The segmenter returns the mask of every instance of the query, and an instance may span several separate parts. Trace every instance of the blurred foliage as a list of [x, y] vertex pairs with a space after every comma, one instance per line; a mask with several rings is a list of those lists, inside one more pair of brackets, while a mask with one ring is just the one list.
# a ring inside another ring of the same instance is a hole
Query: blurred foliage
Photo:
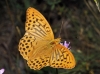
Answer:
[[61, 2], [61, 0], [60, 0], [45, 0], [48, 5], [50, 5], [52, 11], [55, 7], [55, 5]]
[[94, 0], [99, 11], [100, 13], [100, 0]]
[[27, 65], [26, 61], [25, 61], [19, 53], [18, 48], [18, 44], [20, 39], [24, 34], [25, 32], [24, 27], [25, 27], [24, 23], [26, 19], [25, 20], [26, 9], [31, 6], [32, 7], [33, 7], [40, 11], [46, 18], [50, 24], [53, 30], [56, 39], [56, 37], [58, 37], [61, 24], [63, 25], [62, 29], [61, 34], [62, 41], [66, 41], [71, 42], [71, 50], [75, 57], [77, 63], [75, 68], [71, 69], [72, 70], [58, 69], [58, 74], [100, 74], [100, 55], [99, 57], [100, 51], [100, 19], [99, 4], [100, 3], [99, 0], [3, 0], [1, 1], [0, 2], [0, 23], [1, 21], [0, 26], [0, 69], [2, 68], [6, 69], [5, 70], [4, 74], [56, 74], [56, 69], [49, 67], [44, 68], [38, 71], [31, 70]]

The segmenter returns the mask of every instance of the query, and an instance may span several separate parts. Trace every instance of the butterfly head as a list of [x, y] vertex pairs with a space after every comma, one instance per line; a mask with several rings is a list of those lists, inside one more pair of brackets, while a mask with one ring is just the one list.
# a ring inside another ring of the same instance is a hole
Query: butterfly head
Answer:
[[50, 45], [56, 45], [60, 43], [60, 39], [62, 38], [58, 38], [53, 40], [50, 42]]

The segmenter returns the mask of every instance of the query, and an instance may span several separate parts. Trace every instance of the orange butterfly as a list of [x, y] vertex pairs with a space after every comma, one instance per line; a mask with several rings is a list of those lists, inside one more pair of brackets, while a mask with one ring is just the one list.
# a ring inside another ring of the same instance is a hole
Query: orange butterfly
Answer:
[[49, 24], [42, 14], [38, 11], [35, 9], [31, 7], [29, 7], [26, 12], [26, 16], [25, 29], [26, 33], [25, 34], [20, 40], [19, 45], [19, 49], [20, 53], [23, 57], [23, 58], [27, 60], [27, 63], [30, 68], [35, 70], [39, 70], [44, 67], [49, 66], [53, 67], [54, 68], [59, 68], [70, 69], [74, 67], [75, 67], [76, 62], [75, 61], [73, 54], [69, 51], [69, 49], [60, 44], [60, 38], [54, 39], [54, 35], [51, 28]]

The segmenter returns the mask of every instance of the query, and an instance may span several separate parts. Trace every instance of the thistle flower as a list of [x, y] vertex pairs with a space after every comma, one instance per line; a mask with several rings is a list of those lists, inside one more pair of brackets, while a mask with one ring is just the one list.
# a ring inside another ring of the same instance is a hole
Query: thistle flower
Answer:
[[70, 46], [70, 42], [67, 43], [65, 40], [64, 43], [59, 43], [62, 45], [69, 49], [70, 49], [69, 44]]
[[0, 74], [3, 74], [5, 70], [6, 69], [1, 69], [0, 72]]

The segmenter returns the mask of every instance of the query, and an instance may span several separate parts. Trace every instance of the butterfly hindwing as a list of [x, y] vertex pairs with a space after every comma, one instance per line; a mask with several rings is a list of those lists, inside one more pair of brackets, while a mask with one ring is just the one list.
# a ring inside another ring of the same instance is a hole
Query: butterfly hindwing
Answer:
[[[48, 43], [49, 42], [44, 40], [44, 41], [39, 40], [41, 41], [37, 40], [38, 39], [34, 36], [33, 36], [29, 33], [25, 33], [25, 34], [20, 40], [19, 45], [19, 49], [20, 53], [23, 57], [23, 58], [27, 60], [32, 59], [38, 57], [40, 57], [42, 55], [43, 56], [44, 55], [48, 55], [49, 56], [50, 52], [51, 54], [52, 49], [48, 44], [47, 46]], [[46, 53], [45, 54], [45, 52], [46, 52]]]
[[36, 41], [34, 36], [32, 36], [27, 33], [25, 33], [25, 34], [20, 40], [19, 45], [19, 49], [20, 53], [23, 57], [24, 59], [29, 60], [29, 59], [34, 51], [35, 51], [35, 46], [36, 48], [35, 44], [36, 46]]
[[44, 56], [40, 57], [36, 57], [38, 58], [28, 60], [27, 63], [30, 68], [35, 70], [39, 70], [44, 67], [49, 66], [50, 57]]

